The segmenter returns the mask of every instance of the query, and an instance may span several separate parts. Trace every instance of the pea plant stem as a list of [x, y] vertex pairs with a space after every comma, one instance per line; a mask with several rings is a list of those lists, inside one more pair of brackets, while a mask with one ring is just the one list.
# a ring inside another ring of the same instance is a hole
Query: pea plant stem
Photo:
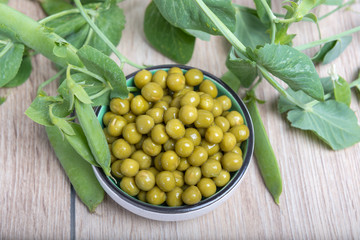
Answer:
[[202, 0], [195, 0], [198, 5], [211, 20], [214, 24], [220, 31], [229, 42], [241, 53], [246, 55], [246, 48], [237, 38], [226, 26], [207, 6]]
[[342, 4], [341, 4], [337, 7], [331, 11], [318, 18], [318, 21], [322, 20], [336, 12], [343, 8], [352, 4], [355, 3], [355, 0], [351, 0], [346, 2]]
[[325, 38], [315, 41], [302, 45], [294, 47], [296, 49], [300, 51], [317, 46], [328, 42], [333, 41], [345, 36], [350, 35], [358, 31], [360, 31], [360, 26], [359, 26], [357, 27], [356, 27], [338, 34]]
[[[79, 9], [68, 9], [70, 10], [65, 10], [58, 13], [54, 14], [42, 19], [43, 20], [37, 21], [41, 24], [45, 24], [53, 20], [67, 15], [76, 13], [80, 13]], [[84, 11], [88, 14], [93, 15], [91, 16], [96, 16], [97, 12], [95, 10], [89, 9], [84, 9]]]
[[300, 102], [295, 98], [286, 92], [286, 90], [272, 77], [268, 71], [261, 66], [257, 65], [258, 69], [259, 69], [263, 76], [276, 90], [288, 100], [299, 107], [305, 110], [308, 110], [309, 108], [309, 107]]
[[0, 58], [6, 54], [13, 46], [14, 45], [13, 42], [8, 42], [5, 46], [0, 53]]
[[37, 92], [38, 95], [44, 87], [52, 82], [62, 75], [66, 70], [66, 68], [64, 68], [59, 71], [53, 76], [44, 82], [39, 85]]
[[276, 32], [276, 28], [275, 19], [277, 19], [277, 18], [273, 13], [271, 9], [267, 3], [266, 0], [261, 0], [261, 2], [270, 20], [271, 26], [271, 43], [274, 43], [275, 41]]
[[83, 73], [92, 77], [96, 79], [105, 84], [108, 82], [105, 79], [98, 75], [93, 73], [93, 72], [88, 71], [86, 68], [82, 68], [72, 65], [69, 64], [68, 69], [70, 74], [70, 70], [75, 70], [79, 72]]
[[74, 0], [75, 3], [79, 10], [81, 14], [90, 26], [94, 31], [110, 48], [118, 58], [120, 60], [121, 64], [121, 68], [123, 68], [123, 64], [126, 63], [132, 66], [140, 69], [145, 68], [145, 66], [139, 65], [135, 63], [134, 63], [128, 59], [118, 51], [116, 47], [103, 33], [90, 18], [83, 7], [80, 1], [81, 0]]

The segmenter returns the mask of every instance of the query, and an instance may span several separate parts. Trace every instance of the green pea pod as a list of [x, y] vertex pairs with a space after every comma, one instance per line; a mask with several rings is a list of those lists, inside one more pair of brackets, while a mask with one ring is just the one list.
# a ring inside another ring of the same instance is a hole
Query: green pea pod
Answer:
[[93, 156], [90, 148], [86, 139], [86, 137], [80, 125], [75, 123], [69, 123], [74, 131], [74, 135], [69, 135], [65, 134], [65, 138], [79, 155], [85, 160], [91, 164], [95, 166], [99, 166], [99, 165], [95, 160]]
[[250, 101], [246, 103], [248, 109], [252, 119], [254, 128], [255, 137], [255, 141], [254, 152], [257, 162], [257, 164], [265, 184], [268, 190], [273, 197], [275, 202], [279, 205], [279, 198], [281, 194], [282, 190], [282, 183], [281, 176], [278, 164], [270, 142], [267, 135], [257, 107], [255, 97], [250, 97]]
[[100, 166], [104, 172], [107, 176], [111, 176], [110, 171], [111, 170], [110, 166], [111, 160], [110, 155], [110, 151], [104, 134], [101, 126], [90, 104], [86, 104], [82, 102], [75, 98], [75, 108], [76, 114], [85, 135], [92, 153], [96, 161]]
[[46, 127], [46, 132], [57, 157], [59, 160], [67, 175], [78, 196], [81, 200], [88, 208], [90, 212], [94, 212], [97, 206], [103, 201], [105, 193], [101, 186], [97, 180], [92, 169], [91, 165], [84, 161], [80, 155], [78, 155], [67, 141], [67, 140], [63, 138], [61, 131], [55, 126]]

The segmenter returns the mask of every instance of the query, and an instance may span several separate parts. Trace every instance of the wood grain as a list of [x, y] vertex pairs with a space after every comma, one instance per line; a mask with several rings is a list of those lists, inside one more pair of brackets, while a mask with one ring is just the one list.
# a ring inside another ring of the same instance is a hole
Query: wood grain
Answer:
[[[283, 179], [283, 193], [280, 199], [280, 207], [275, 204], [264, 186], [254, 158], [241, 185], [229, 200], [212, 212], [202, 217], [192, 220], [180, 222], [158, 222], [138, 217], [119, 206], [107, 196], [95, 214], [90, 214], [82, 203], [76, 197], [74, 230], [76, 239], [257, 239], [360, 239], [360, 144], [336, 152], [331, 150], [310, 133], [291, 128], [285, 117], [278, 114], [276, 104], [278, 94], [268, 83], [263, 82], [257, 90], [257, 96], [267, 102], [258, 106], [279, 163]], [[0, 121], [2, 125], [0, 129], [0, 239], [21, 239], [28, 238], [45, 239], [70, 238], [70, 210], [71, 206], [70, 185], [47, 140], [44, 129], [26, 117], [24, 112], [35, 96], [37, 86], [54, 74], [50, 62], [40, 55], [33, 59], [34, 70], [29, 80], [24, 85], [1, 94], [9, 94], [7, 101], [0, 108]], [[132, 0], [119, 3], [125, 13], [127, 22], [118, 50], [135, 62], [154, 65], [173, 63], [150, 47], [146, 40], [142, 29], [143, 13], [149, 1]], [[227, 71], [224, 64], [229, 46], [223, 38], [213, 36], [210, 42], [197, 40], [193, 58], [188, 64], [220, 76]], [[357, 76], [360, 63], [360, 33], [353, 35], [352, 43], [339, 58], [334, 61], [338, 73], [350, 82]], [[353, 11], [342, 11], [320, 22], [323, 38], [360, 25], [360, 13]], [[294, 44], [299, 45], [319, 38], [315, 25], [310, 23], [297, 23], [292, 26], [292, 32], [298, 34]], [[41, 19], [44, 15], [36, 2], [27, 0], [10, 0], [10, 5], [35, 19]], [[351, 107], [360, 119], [359, 94], [353, 94]], [[327, 76], [331, 64], [318, 67], [320, 76]], [[333, 7], [322, 7], [317, 13], [323, 15]], [[277, 0], [272, 4], [278, 12], [282, 11], [279, 6], [281, 1]], [[45, 89], [51, 94], [55, 94], [56, 87], [52, 85]], [[251, 0], [239, 1], [235, 2], [252, 6]], [[128, 74], [136, 69], [126, 66], [124, 70]], [[352, 8], [359, 11], [360, 6], [357, 2]], [[312, 55], [317, 49], [313, 49], [305, 52]]]

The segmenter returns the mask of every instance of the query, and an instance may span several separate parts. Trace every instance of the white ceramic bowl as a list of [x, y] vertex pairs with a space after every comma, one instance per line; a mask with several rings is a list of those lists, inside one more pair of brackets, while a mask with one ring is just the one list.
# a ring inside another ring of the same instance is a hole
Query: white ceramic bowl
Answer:
[[[215, 194], [207, 198], [205, 198], [195, 205], [186, 205], [178, 207], [169, 207], [165, 205], [156, 206], [141, 201], [136, 198], [129, 195], [120, 189], [120, 187], [104, 174], [101, 168], [93, 167], [94, 172], [98, 180], [105, 191], [113, 200], [126, 209], [136, 214], [145, 218], [162, 221], [175, 221], [186, 220], [198, 217], [207, 213], [213, 210], [227, 200], [239, 185], [245, 174], [253, 154], [254, 142], [254, 137], [252, 121], [245, 105], [235, 92], [230, 87], [223, 83], [220, 79], [205, 71], [201, 70], [204, 74], [204, 78], [213, 81], [217, 87], [219, 92], [218, 96], [223, 95], [227, 95], [232, 101], [232, 106], [231, 110], [236, 110], [242, 114], [245, 124], [248, 126], [250, 134], [248, 139], [242, 143], [241, 148], [243, 152], [243, 165], [238, 171], [231, 173], [231, 178], [228, 184], [221, 188], [219, 188]], [[167, 71], [170, 68], [175, 66], [180, 68], [185, 72], [193, 67], [178, 65], [162, 65], [148, 68], [146, 69], [152, 72], [162, 69]], [[103, 115], [109, 110], [108, 106], [103, 106], [95, 109], [96, 113], [101, 124]], [[127, 76], [127, 86], [134, 86], [133, 79], [137, 71]]]

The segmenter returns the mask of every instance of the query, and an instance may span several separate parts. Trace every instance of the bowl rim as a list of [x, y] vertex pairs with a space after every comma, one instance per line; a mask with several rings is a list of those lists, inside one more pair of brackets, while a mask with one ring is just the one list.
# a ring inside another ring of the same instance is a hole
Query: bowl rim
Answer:
[[[245, 118], [246, 124], [249, 129], [249, 133], [248, 144], [246, 154], [243, 158], [243, 166], [234, 174], [230, 180], [231, 182], [223, 187], [213, 195], [207, 198], [203, 199], [198, 203], [193, 205], [185, 205], [177, 207], [173, 207], [158, 205], [153, 205], [141, 201], [119, 190], [119, 187], [114, 184], [103, 172], [101, 168], [93, 166], [93, 169], [100, 182], [101, 179], [101, 184], [105, 190], [112, 191], [112, 196], [115, 192], [122, 200], [135, 207], [143, 210], [147, 212], [152, 212], [160, 214], [185, 214], [194, 211], [199, 211], [217, 203], [228, 195], [241, 181], [247, 170], [252, 158], [254, 147], [254, 133], [252, 120], [246, 106], [239, 96], [226, 84], [219, 78], [208, 72], [198, 68], [185, 65], [173, 64], [165, 64], [161, 65], [155, 65], [144, 69], [147, 70], [152, 70], [169, 69], [173, 67], [178, 67], [183, 70], [189, 70], [195, 68], [203, 72], [203, 75], [215, 81], [225, 89], [235, 99], [242, 111]], [[134, 77], [136, 73], [143, 69], [140, 69], [126, 76], [126, 81]], [[108, 106], [99, 106], [94, 109], [97, 116], [102, 108], [106, 107]]]

